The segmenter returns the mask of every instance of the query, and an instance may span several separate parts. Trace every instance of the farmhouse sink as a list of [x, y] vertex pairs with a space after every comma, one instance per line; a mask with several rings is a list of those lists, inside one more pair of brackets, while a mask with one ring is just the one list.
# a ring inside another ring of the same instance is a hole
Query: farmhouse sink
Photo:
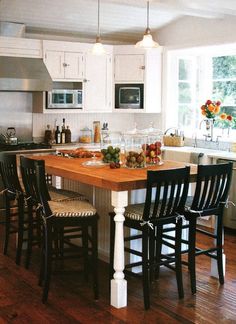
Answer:
[[188, 163], [193, 163], [197, 164], [199, 163], [203, 164], [207, 164], [211, 163], [211, 158], [210, 160], [209, 154], [212, 154], [218, 151], [204, 148], [196, 148], [188, 146], [184, 146], [182, 147], [163, 147], [163, 158], [167, 160], [173, 160], [180, 161]]

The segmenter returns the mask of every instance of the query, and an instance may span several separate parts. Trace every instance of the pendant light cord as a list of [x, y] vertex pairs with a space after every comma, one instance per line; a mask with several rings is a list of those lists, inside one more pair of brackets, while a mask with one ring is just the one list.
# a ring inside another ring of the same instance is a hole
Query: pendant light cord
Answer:
[[149, 30], [149, 1], [147, 1], [147, 27]]
[[100, 0], [98, 0], [98, 21], [97, 32], [97, 36], [100, 37]]

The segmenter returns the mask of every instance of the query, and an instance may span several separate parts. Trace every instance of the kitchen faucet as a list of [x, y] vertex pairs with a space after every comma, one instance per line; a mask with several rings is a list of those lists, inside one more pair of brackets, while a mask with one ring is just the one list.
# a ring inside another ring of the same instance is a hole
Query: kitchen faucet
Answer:
[[205, 129], [207, 132], [207, 134], [203, 134], [204, 138], [205, 136], [205, 141], [208, 141], [209, 138], [209, 141], [213, 141], [213, 134], [214, 124], [214, 120], [212, 119], [204, 119], [200, 122], [199, 127], [200, 130], [202, 126], [203, 121], [204, 122], [207, 124], [205, 124], [206, 128]]

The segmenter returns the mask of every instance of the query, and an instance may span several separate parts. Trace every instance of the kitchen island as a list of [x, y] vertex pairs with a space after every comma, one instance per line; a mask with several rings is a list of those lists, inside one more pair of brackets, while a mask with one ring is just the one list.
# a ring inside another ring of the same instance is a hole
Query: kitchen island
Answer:
[[[114, 208], [116, 229], [115, 234], [114, 265], [115, 272], [111, 284], [111, 305], [117, 308], [125, 307], [127, 304], [127, 283], [124, 277], [124, 239], [123, 230], [124, 214], [125, 208], [128, 204], [128, 194], [130, 190], [142, 189], [146, 187], [147, 170], [166, 170], [184, 167], [187, 164], [183, 162], [166, 161], [161, 165], [152, 166], [142, 169], [130, 169], [126, 168], [114, 169], [110, 169], [109, 165], [105, 165], [98, 167], [89, 167], [82, 164], [88, 159], [70, 159], [53, 155], [48, 155], [46, 156], [33, 156], [34, 159], [43, 159], [45, 162], [47, 172], [51, 174], [72, 180], [75, 180], [91, 186], [106, 189], [111, 191], [111, 203]], [[191, 180], [194, 181], [197, 171], [197, 165], [191, 165]]]

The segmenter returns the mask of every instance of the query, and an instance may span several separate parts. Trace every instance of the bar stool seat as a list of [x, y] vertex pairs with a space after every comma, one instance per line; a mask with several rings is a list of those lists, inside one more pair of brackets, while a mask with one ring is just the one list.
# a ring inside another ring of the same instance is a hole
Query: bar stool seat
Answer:
[[52, 216], [57, 217], [86, 217], [93, 216], [96, 214], [96, 210], [90, 203], [86, 201], [72, 200], [65, 200], [60, 202], [56, 201], [48, 201], [49, 206], [52, 212]]
[[87, 200], [87, 198], [83, 195], [79, 193], [69, 190], [62, 189], [58, 189], [52, 186], [48, 186], [49, 195], [50, 195], [52, 201], [56, 201], [58, 202], [68, 200], [66, 201], [77, 200]]

